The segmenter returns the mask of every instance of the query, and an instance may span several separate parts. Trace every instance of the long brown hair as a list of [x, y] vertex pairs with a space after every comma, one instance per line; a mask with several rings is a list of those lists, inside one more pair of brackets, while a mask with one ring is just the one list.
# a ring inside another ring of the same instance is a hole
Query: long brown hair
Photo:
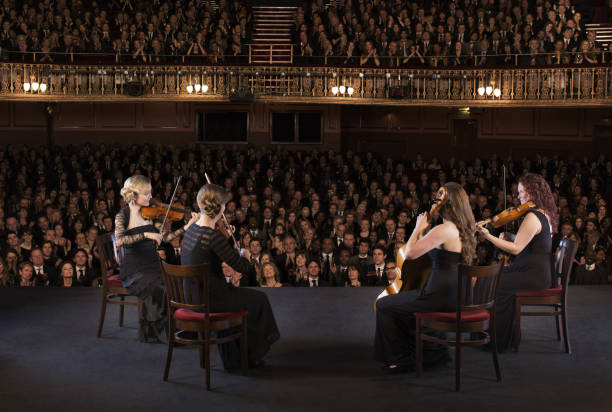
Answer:
[[557, 233], [558, 222], [559, 218], [553, 195], [549, 185], [541, 175], [533, 173], [526, 173], [517, 180], [520, 182], [529, 196], [529, 200], [535, 203], [537, 209], [541, 209], [548, 218], [550, 222], [552, 232]]
[[475, 256], [476, 242], [475, 231], [476, 233], [475, 220], [469, 201], [468, 196], [462, 186], [454, 182], [449, 182], [444, 185], [448, 193], [448, 199], [444, 206], [440, 209], [440, 215], [444, 218], [454, 223], [458, 230], [462, 246], [461, 254], [463, 263], [467, 264], [471, 264]]

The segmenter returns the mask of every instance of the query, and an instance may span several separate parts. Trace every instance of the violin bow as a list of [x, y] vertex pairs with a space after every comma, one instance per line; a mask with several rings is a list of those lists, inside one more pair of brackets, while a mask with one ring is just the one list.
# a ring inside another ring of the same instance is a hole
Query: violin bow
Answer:
[[[230, 235], [234, 243], [235, 248], [239, 250], [240, 250], [240, 248], [230, 228], [229, 222], [228, 222], [224, 213], [222, 213], [222, 217]], [[208, 184], [212, 184], [212, 183], [209, 177], [205, 171], [204, 175]]]
[[180, 183], [181, 179], [182, 176], [179, 175], [169, 204], [161, 226], [160, 229], [160, 234], [162, 234], [163, 229], [165, 226], [169, 212], [172, 206], [172, 204], [175, 198], [176, 192]]

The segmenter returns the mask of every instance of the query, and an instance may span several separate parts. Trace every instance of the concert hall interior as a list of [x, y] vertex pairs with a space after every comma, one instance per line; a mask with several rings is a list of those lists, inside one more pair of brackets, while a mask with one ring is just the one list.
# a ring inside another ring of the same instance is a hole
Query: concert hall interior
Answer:
[[5, 0], [0, 3], [0, 370], [0, 411], [166, 411], [199, 407], [214, 411], [358, 411], [371, 409], [452, 410], [612, 410], [608, 384], [612, 379], [612, 319], [612, 119], [612, 0]]

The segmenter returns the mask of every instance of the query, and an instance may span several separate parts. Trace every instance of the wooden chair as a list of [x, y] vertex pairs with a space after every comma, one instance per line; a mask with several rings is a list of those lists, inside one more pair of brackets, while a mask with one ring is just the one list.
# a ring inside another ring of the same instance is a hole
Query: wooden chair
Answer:
[[101, 266], [102, 292], [102, 304], [97, 334], [98, 339], [101, 335], [104, 323], [107, 304], [111, 304], [120, 305], [119, 320], [119, 326], [122, 327], [124, 319], [124, 308], [126, 305], [133, 306], [137, 306], [138, 316], [140, 320], [141, 308], [141, 300], [137, 296], [135, 300], [125, 300], [126, 296], [131, 296], [120, 280], [118, 275], [119, 271], [119, 258], [113, 233], [108, 233], [97, 236], [96, 245], [99, 254]]
[[[203, 264], [188, 266], [177, 266], [161, 261], [162, 273], [167, 294], [168, 306], [169, 328], [168, 350], [163, 380], [167, 382], [172, 358], [173, 347], [175, 342], [187, 345], [200, 345], [200, 367], [206, 369], [206, 390], [210, 390], [210, 345], [224, 343], [239, 339], [242, 350], [242, 369], [243, 375], [248, 375], [247, 318], [248, 311], [244, 310], [234, 312], [210, 313], [210, 282], [208, 264]], [[189, 339], [179, 336], [182, 331], [197, 332], [197, 338]], [[217, 338], [211, 337], [211, 331], [227, 331], [227, 335]]]
[[[426, 340], [447, 346], [455, 346], [456, 391], [460, 391], [460, 383], [462, 360], [462, 348], [468, 346], [477, 346], [491, 343], [493, 360], [497, 381], [501, 381], [501, 376], [496, 347], [495, 324], [495, 300], [500, 277], [503, 267], [501, 263], [491, 266], [472, 266], [460, 264], [458, 270], [457, 304], [455, 312], [441, 312], [415, 313], [416, 321], [416, 375], [420, 376], [422, 372], [423, 353], [422, 341]], [[444, 332], [455, 332], [454, 340], [437, 338], [423, 333], [424, 327]], [[470, 333], [470, 336], [482, 336], [481, 339], [464, 340], [464, 334]]]
[[[554, 271], [555, 283], [558, 285], [554, 288], [542, 290], [517, 292], [515, 296], [516, 311], [515, 316], [515, 327], [513, 343], [515, 351], [519, 351], [521, 324], [521, 316], [552, 316], [556, 317], [557, 340], [561, 340], [561, 327], [563, 330], [563, 334], [566, 353], [571, 354], [571, 350], [567, 319], [567, 295], [569, 280], [578, 246], [575, 241], [566, 238], [561, 241], [555, 258]], [[551, 306], [554, 311], [523, 311], [522, 305], [547, 306]]]

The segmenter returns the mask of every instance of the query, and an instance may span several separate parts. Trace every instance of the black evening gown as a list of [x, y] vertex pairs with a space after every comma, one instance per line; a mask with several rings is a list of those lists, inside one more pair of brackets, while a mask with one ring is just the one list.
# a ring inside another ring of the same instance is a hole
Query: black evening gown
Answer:
[[[247, 259], [241, 258], [237, 251], [231, 247], [221, 233], [208, 227], [193, 224], [186, 230], [184, 238], [181, 259], [182, 265], [191, 265], [208, 262], [210, 271], [211, 311], [216, 312], [227, 312], [245, 309], [249, 311], [247, 318], [248, 326], [248, 347], [249, 363], [253, 365], [260, 361], [268, 351], [271, 344], [278, 340], [280, 336], [271, 306], [265, 293], [253, 289], [237, 288], [226, 281], [222, 273], [221, 265], [223, 261], [237, 271], [244, 274], [248, 273], [250, 265]], [[219, 350], [225, 369], [229, 371], [239, 370], [241, 363], [239, 341], [234, 341], [219, 345]]]
[[[428, 279], [424, 287], [420, 290], [413, 290], [387, 296], [377, 301], [376, 306], [376, 328], [374, 346], [374, 359], [389, 365], [394, 364], [412, 367], [415, 363], [415, 312], [454, 312], [456, 308], [458, 265], [461, 261], [461, 254], [440, 249], [433, 249], [428, 254], [432, 262], [432, 268]], [[448, 357], [448, 351], [446, 347], [426, 340], [423, 344], [423, 360], [425, 365], [435, 363]], [[443, 337], [442, 333], [425, 330], [428, 334]]]
[[[167, 338], [168, 323], [167, 314], [167, 304], [159, 260], [156, 250], [155, 241], [148, 239], [144, 239], [130, 244], [126, 244], [121, 247], [123, 251], [119, 275], [123, 285], [131, 294], [140, 297], [142, 301], [139, 334], [140, 340], [144, 342], [164, 342]], [[131, 236], [148, 232], [157, 232], [155, 226], [151, 224], [125, 230], [125, 236]]]
[[501, 353], [510, 346], [513, 337], [515, 314], [515, 293], [522, 290], [539, 290], [551, 288], [552, 258], [552, 239], [550, 226], [546, 217], [542, 212], [532, 211], [528, 213], [534, 213], [540, 221], [542, 229], [516, 257], [511, 265], [503, 270], [496, 300], [496, 336], [498, 349]]

